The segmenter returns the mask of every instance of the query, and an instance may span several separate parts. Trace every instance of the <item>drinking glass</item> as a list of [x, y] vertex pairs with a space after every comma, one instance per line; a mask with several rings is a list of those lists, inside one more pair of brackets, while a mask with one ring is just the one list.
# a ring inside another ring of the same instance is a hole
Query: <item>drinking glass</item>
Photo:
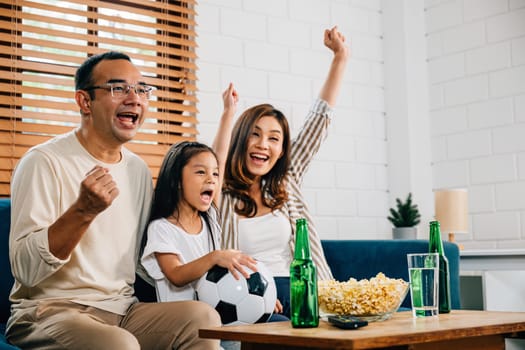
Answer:
[[421, 254], [407, 254], [410, 284], [410, 289], [413, 317], [418, 317], [437, 316], [439, 305], [439, 253], [423, 253]]

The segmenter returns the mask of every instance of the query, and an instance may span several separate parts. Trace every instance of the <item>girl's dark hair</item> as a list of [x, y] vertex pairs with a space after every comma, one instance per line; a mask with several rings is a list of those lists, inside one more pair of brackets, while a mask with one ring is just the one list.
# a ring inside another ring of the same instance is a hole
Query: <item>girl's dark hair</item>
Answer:
[[281, 208], [287, 200], [288, 195], [283, 181], [290, 163], [290, 132], [288, 122], [282, 112], [276, 109], [271, 104], [261, 104], [252, 107], [245, 111], [236, 122], [232, 131], [230, 148], [229, 149], [225, 169], [223, 190], [239, 200], [235, 208], [237, 214], [248, 217], [252, 217], [256, 215], [257, 211], [256, 204], [249, 194], [249, 189], [256, 179], [248, 170], [246, 166], [246, 157], [248, 140], [257, 122], [261, 117], [270, 116], [275, 118], [281, 126], [283, 133], [283, 154], [277, 161], [273, 168], [261, 178], [262, 202], [273, 210]]
[[149, 220], [148, 223], [159, 218], [166, 218], [175, 213], [182, 198], [182, 173], [184, 167], [192, 157], [203, 152], [209, 152], [217, 158], [215, 152], [207, 145], [197, 142], [185, 141], [172, 145], [165, 156], [159, 172], [154, 192]]

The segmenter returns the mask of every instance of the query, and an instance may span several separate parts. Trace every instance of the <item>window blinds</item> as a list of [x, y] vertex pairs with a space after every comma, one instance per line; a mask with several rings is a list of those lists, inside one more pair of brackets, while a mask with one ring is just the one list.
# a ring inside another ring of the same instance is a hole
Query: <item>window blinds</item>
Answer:
[[145, 77], [146, 83], [156, 87], [145, 123], [133, 141], [125, 146], [141, 156], [148, 164], [155, 179], [163, 157], [170, 145], [181, 140], [195, 140], [197, 132], [195, 41], [195, 22], [194, 1], [146, 0], [107, 1], [73, 0], [64, 1], [44, 0], [23, 1], [19, 0], [0, 0], [0, 197], [10, 196], [9, 185], [12, 172], [19, 158], [32, 146], [77, 127], [80, 121], [79, 112], [74, 100], [74, 76], [76, 69], [88, 56], [111, 50], [121, 51], [129, 55]]

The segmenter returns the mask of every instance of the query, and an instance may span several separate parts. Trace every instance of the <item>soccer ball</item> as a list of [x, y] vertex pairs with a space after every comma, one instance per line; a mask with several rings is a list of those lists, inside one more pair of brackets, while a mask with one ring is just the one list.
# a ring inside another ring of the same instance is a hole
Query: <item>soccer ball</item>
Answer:
[[266, 322], [272, 314], [276, 303], [276, 286], [272, 275], [262, 262], [257, 262], [257, 273], [243, 265], [243, 267], [251, 276], [247, 279], [239, 273], [240, 279], [236, 280], [230, 272], [225, 268], [216, 265], [200, 278], [196, 286], [197, 299], [207, 303], [216, 309], [220, 316], [223, 325], [237, 325], [259, 323]]

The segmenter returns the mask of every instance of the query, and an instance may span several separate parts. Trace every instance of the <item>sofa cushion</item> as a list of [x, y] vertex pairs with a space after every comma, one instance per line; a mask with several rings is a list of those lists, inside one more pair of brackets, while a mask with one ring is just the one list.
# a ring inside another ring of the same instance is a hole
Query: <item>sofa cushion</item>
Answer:
[[[389, 278], [401, 278], [409, 282], [407, 259], [406, 254], [411, 253], [421, 253], [428, 252], [428, 240], [323, 240], [322, 245], [328, 263], [335, 279], [339, 281], [346, 281], [352, 277], [358, 279], [369, 279], [381, 271]], [[444, 251], [449, 261], [452, 309], [460, 309], [459, 274], [459, 247], [455, 244], [444, 241]], [[407, 308], [411, 308], [410, 294], [408, 294], [401, 306]]]
[[4, 334], [5, 334], [5, 326], [4, 324], [0, 324], [0, 350], [15, 350], [19, 349], [19, 348], [12, 345], [8, 344]]

